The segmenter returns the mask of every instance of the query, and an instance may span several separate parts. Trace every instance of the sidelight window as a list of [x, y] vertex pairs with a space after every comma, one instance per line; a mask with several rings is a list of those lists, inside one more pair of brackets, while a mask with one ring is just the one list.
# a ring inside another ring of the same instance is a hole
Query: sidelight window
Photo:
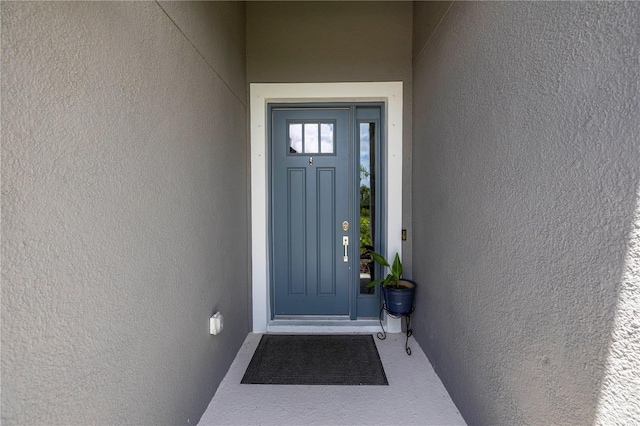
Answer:
[[376, 223], [376, 187], [375, 152], [376, 130], [375, 122], [359, 122], [359, 152], [360, 160], [359, 167], [360, 171], [359, 175], [360, 183], [359, 187], [360, 197], [359, 209], [360, 223], [360, 294], [373, 294], [376, 289], [366, 285], [373, 280], [375, 270], [373, 260], [368, 251], [376, 247], [375, 235]]

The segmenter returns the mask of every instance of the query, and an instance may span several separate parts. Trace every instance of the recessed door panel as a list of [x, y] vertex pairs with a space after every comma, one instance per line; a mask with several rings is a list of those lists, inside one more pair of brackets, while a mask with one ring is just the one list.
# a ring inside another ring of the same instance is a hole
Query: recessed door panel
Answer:
[[336, 194], [335, 169], [331, 168], [322, 168], [317, 170], [317, 213], [316, 211], [317, 223], [318, 259], [318, 289], [319, 295], [332, 296], [336, 296], [336, 273], [335, 275], [336, 253], [335, 230], [337, 230], [335, 212]]
[[288, 256], [288, 277], [289, 295], [306, 294], [306, 231], [307, 227], [306, 206], [305, 169], [300, 169], [290, 168], [288, 172], [287, 188], [288, 192], [287, 213], [288, 218], [287, 225], [288, 245], [291, 249], [286, 252]]

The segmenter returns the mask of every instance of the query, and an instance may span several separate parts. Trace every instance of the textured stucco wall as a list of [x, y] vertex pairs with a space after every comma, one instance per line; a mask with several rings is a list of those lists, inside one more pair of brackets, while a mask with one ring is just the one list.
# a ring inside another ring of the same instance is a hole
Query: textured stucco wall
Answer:
[[605, 425], [640, 424], [640, 185], [637, 190], [635, 214], [635, 220], [629, 236], [629, 243], [624, 265], [623, 277], [618, 290], [618, 299], [615, 318], [607, 361], [606, 371], [603, 379], [596, 416], [596, 424]]
[[[246, 98], [244, 83], [244, 3], [209, 5], [170, 4], [165, 10], [155, 2], [90, 3], [2, 2], [2, 424], [193, 424], [201, 416], [248, 331], [248, 282]], [[208, 335], [208, 317], [219, 308], [225, 316], [225, 330], [217, 337]], [[222, 44], [233, 51], [215, 53], [212, 44]]]
[[413, 1], [413, 29], [412, 52], [412, 60], [415, 62], [427, 45], [430, 39], [435, 32], [453, 4], [453, 1]]
[[403, 151], [405, 156], [403, 166], [403, 207], [403, 227], [408, 230], [409, 237], [403, 246], [406, 276], [411, 277], [411, 158], [411, 93], [412, 71], [411, 66], [412, 2], [356, 2], [306, 2], [247, 2], [247, 83], [345, 82], [402, 81], [404, 92]]
[[[430, 40], [414, 64], [413, 153], [414, 278], [419, 284], [413, 332], [469, 424], [590, 424], [597, 420], [596, 410], [605, 376], [619, 295], [634, 287], [637, 276], [625, 274], [628, 248], [633, 248], [630, 235], [640, 174], [638, 59], [640, 8], [639, 3], [455, 2]], [[633, 362], [633, 347], [621, 343], [615, 355]], [[621, 335], [637, 338], [638, 329], [627, 323]], [[631, 396], [638, 385], [615, 379]], [[637, 392], [630, 405], [638, 408]], [[624, 423], [634, 423], [628, 413]]]

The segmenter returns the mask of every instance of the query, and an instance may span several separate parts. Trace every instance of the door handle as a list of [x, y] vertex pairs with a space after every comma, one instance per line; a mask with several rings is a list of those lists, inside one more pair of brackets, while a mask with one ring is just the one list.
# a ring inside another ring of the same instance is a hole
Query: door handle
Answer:
[[349, 237], [347, 236], [343, 236], [343, 240], [344, 256], [344, 262], [348, 262], [348, 255]]

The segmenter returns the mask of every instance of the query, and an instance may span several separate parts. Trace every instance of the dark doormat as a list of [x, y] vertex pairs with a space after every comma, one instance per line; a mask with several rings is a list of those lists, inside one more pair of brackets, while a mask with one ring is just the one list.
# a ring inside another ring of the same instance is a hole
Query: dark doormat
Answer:
[[321, 385], [389, 385], [372, 335], [263, 335], [241, 382], [243, 384]]

